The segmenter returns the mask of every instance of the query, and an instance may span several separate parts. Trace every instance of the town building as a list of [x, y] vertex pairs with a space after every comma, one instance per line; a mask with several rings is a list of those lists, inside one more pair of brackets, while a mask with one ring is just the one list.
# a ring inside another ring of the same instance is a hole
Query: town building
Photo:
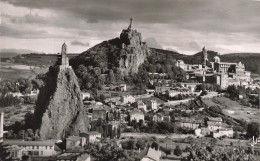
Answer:
[[161, 122], [165, 121], [166, 122], [170, 122], [171, 121], [171, 117], [168, 115], [164, 115], [160, 113], [156, 114], [153, 116], [153, 121], [157, 122]]
[[66, 138], [66, 150], [72, 150], [84, 147], [84, 146], [86, 143], [86, 138], [78, 136], [70, 136]]
[[96, 120], [101, 119], [105, 120], [107, 115], [108, 110], [105, 108], [100, 107], [96, 108], [93, 108], [92, 115], [92, 120]]
[[91, 161], [91, 159], [90, 155], [84, 152], [80, 151], [75, 151], [77, 152], [71, 151], [67, 152], [63, 152], [59, 154], [53, 156], [45, 157], [35, 157], [35, 156], [30, 158], [29, 160], [36, 161]]
[[7, 147], [7, 151], [9, 152], [9, 157], [13, 158], [11, 159], [14, 160], [21, 160], [22, 156], [24, 155], [23, 152], [24, 151], [24, 147], [20, 147], [16, 145], [12, 145]]
[[125, 95], [127, 96], [121, 96], [121, 99], [122, 103], [126, 104], [127, 103], [134, 103], [135, 101], [135, 97], [134, 97], [130, 95]]
[[81, 132], [80, 137], [82, 137], [86, 138], [86, 143], [90, 143], [99, 142], [101, 139], [101, 133], [100, 133], [96, 131], [91, 131], [86, 133], [82, 133]]
[[145, 103], [144, 105], [144, 102], [142, 100], [138, 100], [137, 103], [137, 108], [140, 110], [142, 110], [146, 112], [147, 111], [147, 107]]
[[118, 136], [118, 133], [120, 129], [120, 121], [112, 121], [108, 123], [107, 126], [107, 137], [114, 138]]
[[250, 72], [245, 70], [245, 66], [244, 64], [240, 62], [236, 63], [230, 62], [221, 62], [220, 58], [216, 55], [213, 59], [213, 62], [209, 62], [207, 56], [207, 51], [204, 46], [202, 50], [202, 60], [201, 64], [186, 64], [181, 60], [177, 60], [176, 66], [177, 66], [183, 69], [187, 74], [187, 78], [191, 80], [194, 80], [200, 83], [214, 83], [218, 85], [223, 89], [226, 89], [228, 86], [233, 85], [238, 86], [242, 86], [250, 84], [251, 80], [251, 74]]
[[86, 98], [89, 99], [91, 95], [89, 94], [91, 93], [83, 92], [81, 94], [82, 100], [85, 100]]
[[158, 109], [158, 105], [156, 100], [149, 100], [147, 104], [148, 104], [148, 108], [150, 108], [152, 110], [157, 110]]
[[146, 156], [145, 156], [140, 160], [143, 161], [160, 161], [161, 153], [158, 149], [158, 151], [154, 149], [150, 148], [149, 148], [147, 153]]
[[31, 141], [13, 140], [4, 140], [4, 145], [7, 145], [8, 151], [12, 152], [11, 155], [12, 157], [17, 158], [21, 160], [21, 158], [23, 155], [32, 156], [50, 156], [56, 154], [55, 147], [55, 142], [51, 141]]
[[203, 124], [201, 120], [184, 119], [179, 119], [175, 121], [177, 122], [175, 123], [179, 124], [180, 127], [185, 128], [192, 129], [194, 130], [200, 128], [202, 125]]
[[214, 138], [225, 137], [223, 136], [228, 137], [233, 137], [234, 133], [233, 128], [222, 128], [220, 129], [219, 129], [215, 131], [213, 131], [210, 133], [213, 138]]
[[207, 126], [210, 131], [214, 131], [222, 128], [222, 123], [221, 122], [211, 121], [207, 121]]
[[120, 84], [119, 86], [119, 90], [123, 92], [127, 91], [127, 85], [125, 84]]
[[132, 111], [129, 113], [130, 117], [130, 121], [133, 122], [131, 121], [136, 120], [136, 122], [140, 122], [138, 121], [143, 120], [144, 122], [144, 114], [142, 112], [138, 111]]
[[200, 85], [202, 83], [181, 83], [182, 87], [187, 88], [188, 88], [190, 92], [195, 92], [197, 85]]

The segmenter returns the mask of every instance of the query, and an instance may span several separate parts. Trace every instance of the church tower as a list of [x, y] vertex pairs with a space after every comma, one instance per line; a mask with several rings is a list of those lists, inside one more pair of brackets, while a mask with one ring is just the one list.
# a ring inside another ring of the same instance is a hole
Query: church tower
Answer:
[[0, 144], [3, 140], [3, 132], [4, 118], [4, 112], [0, 110]]
[[208, 60], [207, 50], [205, 49], [205, 45], [202, 50], [202, 64], [205, 68], [206, 64], [206, 63]]
[[58, 57], [58, 65], [60, 65], [60, 68], [63, 68], [61, 69], [69, 67], [69, 60], [67, 56], [67, 45], [64, 43], [66, 42], [64, 42], [61, 49], [61, 53]]

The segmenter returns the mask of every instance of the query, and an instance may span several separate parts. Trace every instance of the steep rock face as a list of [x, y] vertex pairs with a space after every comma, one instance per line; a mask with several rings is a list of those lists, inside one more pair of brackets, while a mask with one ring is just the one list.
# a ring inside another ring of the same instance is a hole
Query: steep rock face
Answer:
[[52, 66], [47, 74], [45, 82], [45, 86], [41, 89], [36, 106], [34, 117], [37, 125], [39, 125], [40, 133], [40, 137], [43, 139], [61, 139], [68, 135], [77, 135], [81, 132], [86, 132], [88, 127], [88, 123], [87, 118], [85, 114], [84, 108], [80, 94], [80, 89], [77, 80], [76, 76], [71, 68], [60, 69], [59, 66]]
[[119, 68], [124, 75], [125, 75], [138, 72], [138, 68], [144, 61], [151, 52], [149, 47], [144, 43], [142, 41], [141, 33], [140, 33], [135, 30], [123, 30], [121, 34], [120, 35], [120, 40], [122, 49], [120, 51], [120, 55]]
[[120, 36], [121, 43], [124, 43], [126, 45], [137, 46], [142, 45], [142, 38], [141, 33], [140, 33], [135, 30], [123, 29], [123, 30], [120, 35]]
[[137, 73], [140, 65], [146, 60], [147, 56], [151, 54], [150, 48], [142, 41], [142, 37], [140, 33], [135, 30], [131, 29], [124, 29], [121, 33], [119, 38], [112, 39], [98, 44], [84, 52], [78, 56], [71, 59], [70, 63], [75, 70], [80, 64], [84, 64], [86, 66], [100, 67], [103, 73], [107, 72], [111, 69], [117, 68], [121, 71], [122, 75], [125, 75]]

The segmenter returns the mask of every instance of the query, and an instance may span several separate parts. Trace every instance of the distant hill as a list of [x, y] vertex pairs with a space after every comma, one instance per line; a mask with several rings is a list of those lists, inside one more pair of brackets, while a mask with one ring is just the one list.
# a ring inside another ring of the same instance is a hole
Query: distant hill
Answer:
[[260, 53], [231, 53], [233, 54], [229, 54], [221, 55], [219, 56], [221, 60], [221, 61], [228, 62], [238, 62], [240, 61], [245, 64], [245, 68], [253, 73], [260, 74]]
[[[219, 56], [222, 62], [238, 62], [240, 61], [245, 64], [246, 70], [248, 70], [252, 72], [253, 73], [260, 74], [260, 53], [233, 53], [221, 55], [214, 51], [208, 51], [208, 58], [210, 62], [212, 62], [214, 57], [217, 56]], [[202, 62], [202, 52], [199, 52], [193, 55], [185, 55], [177, 53], [177, 52], [160, 49], [154, 49], [155, 51], [166, 54], [174, 55], [175, 59], [177, 60], [179, 59], [184, 61], [185, 63], [190, 64], [198, 64]]]
[[20, 54], [16, 53], [7, 53], [1, 52], [0, 54], [0, 58], [11, 58]]
[[[14, 62], [14, 63], [21, 64], [37, 66], [49, 66], [55, 64], [55, 63], [57, 60], [57, 55], [59, 54], [48, 54], [30, 53], [26, 54], [10, 53], [0, 53], [1, 57], [3, 58], [10, 57], [8, 58], [13, 58]], [[69, 53], [68, 56], [70, 58], [74, 57], [80, 54], [73, 53]]]
[[105, 41], [98, 44], [77, 56], [70, 59], [70, 64], [73, 68], [76, 74], [79, 79], [80, 83], [82, 89], [101, 88], [101, 85], [106, 84], [108, 85], [113, 84], [117, 84], [121, 82], [125, 82], [131, 84], [139, 85], [142, 87], [148, 83], [149, 79], [149, 73], [165, 73], [168, 77], [179, 81], [185, 79], [183, 70], [175, 66], [176, 62], [176, 57], [180, 55], [176, 52], [157, 49], [149, 48], [146, 43], [142, 41], [141, 33], [136, 30], [128, 29], [123, 29], [119, 37]]
[[24, 49], [0, 49], [0, 58], [11, 58], [18, 55], [23, 54], [31, 53], [35, 53], [35, 51]]

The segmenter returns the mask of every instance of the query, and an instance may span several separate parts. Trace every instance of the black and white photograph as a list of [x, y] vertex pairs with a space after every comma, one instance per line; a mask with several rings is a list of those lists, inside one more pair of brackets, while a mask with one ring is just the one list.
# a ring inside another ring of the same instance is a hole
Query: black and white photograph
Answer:
[[0, 161], [260, 161], [260, 0], [0, 0]]

